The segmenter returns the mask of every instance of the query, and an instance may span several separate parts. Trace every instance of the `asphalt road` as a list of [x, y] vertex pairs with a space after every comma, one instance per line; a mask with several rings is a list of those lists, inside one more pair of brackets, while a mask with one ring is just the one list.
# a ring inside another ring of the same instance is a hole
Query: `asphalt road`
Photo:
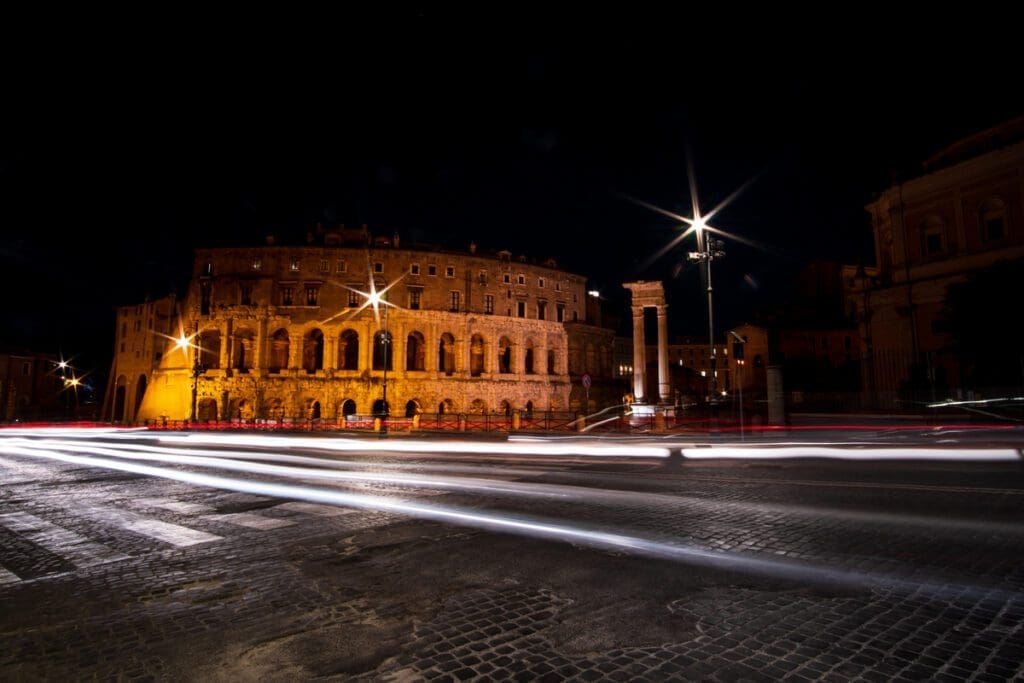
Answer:
[[1024, 471], [1015, 432], [992, 438], [865, 436], [847, 444], [818, 443], [704, 444], [663, 440], [489, 442], [273, 436], [233, 442], [233, 435], [39, 432], [0, 431], [0, 680], [85, 679], [243, 681], [346, 680], [1011, 680], [1024, 677]]

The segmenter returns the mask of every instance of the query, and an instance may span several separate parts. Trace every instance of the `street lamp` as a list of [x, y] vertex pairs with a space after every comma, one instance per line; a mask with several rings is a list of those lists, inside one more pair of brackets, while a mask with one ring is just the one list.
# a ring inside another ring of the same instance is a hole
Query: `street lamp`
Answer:
[[199, 349], [196, 348], [194, 362], [192, 369], [192, 376], [193, 380], [192, 389], [191, 414], [190, 422], [195, 424], [197, 417], [198, 377], [206, 370], [200, 361]]
[[389, 408], [387, 398], [387, 376], [389, 361], [389, 344], [390, 340], [388, 326], [388, 306], [384, 305], [384, 334], [382, 338], [383, 352], [383, 366], [382, 399], [383, 403], [382, 410], [381, 430], [380, 433], [384, 437], [387, 433], [387, 419], [389, 412]]
[[707, 295], [709, 334], [710, 390], [708, 399], [712, 404], [717, 402], [716, 394], [717, 384], [717, 361], [714, 343], [713, 308], [713, 294], [711, 265], [713, 260], [722, 258], [727, 254], [723, 251], [724, 243], [704, 234], [704, 221], [698, 218], [693, 224], [697, 237], [698, 251], [689, 253], [688, 257], [690, 261], [703, 262], [707, 287]]

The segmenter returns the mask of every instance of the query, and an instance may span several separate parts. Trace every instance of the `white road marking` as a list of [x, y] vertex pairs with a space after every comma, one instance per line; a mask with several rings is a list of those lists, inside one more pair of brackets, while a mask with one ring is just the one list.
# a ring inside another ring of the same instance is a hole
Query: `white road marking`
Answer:
[[213, 512], [215, 508], [211, 506], [203, 504], [186, 502], [168, 498], [143, 498], [133, 501], [139, 505], [164, 509], [184, 514], [203, 514]]
[[0, 466], [12, 474], [5, 473], [2, 478], [2, 484], [16, 484], [42, 480], [47, 480], [53, 478], [56, 468], [52, 468], [9, 458], [0, 457]]
[[355, 509], [329, 505], [293, 501], [276, 506], [281, 509], [324, 517], [331, 517], [338, 516], [355, 512]]
[[77, 567], [86, 567], [128, 559], [128, 556], [33, 515], [21, 512], [0, 513], [0, 524], [51, 552], [71, 562]]
[[232, 513], [234, 514], [214, 515], [206, 515], [204, 519], [215, 521], [225, 521], [237, 525], [250, 528], [267, 530], [294, 525], [295, 521], [284, 519], [266, 517], [251, 513]]
[[0, 567], [0, 585], [15, 583], [21, 581], [20, 577], [8, 571], [2, 567]]
[[157, 520], [142, 518], [137, 518], [122, 526], [127, 530], [166, 542], [179, 547], [185, 547], [218, 540], [222, 537], [186, 527]]

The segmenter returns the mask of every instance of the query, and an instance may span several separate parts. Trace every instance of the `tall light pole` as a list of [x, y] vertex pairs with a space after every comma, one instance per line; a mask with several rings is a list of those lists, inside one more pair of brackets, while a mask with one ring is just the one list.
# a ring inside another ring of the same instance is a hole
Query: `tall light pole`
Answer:
[[387, 376], [389, 361], [389, 344], [390, 340], [388, 326], [388, 306], [384, 305], [384, 333], [382, 338], [383, 352], [383, 366], [382, 398], [383, 402], [382, 410], [381, 431], [380, 433], [382, 437], [387, 434], [387, 419], [389, 412], [387, 398]]
[[705, 271], [708, 313], [709, 335], [710, 389], [709, 402], [713, 404], [717, 401], [717, 360], [714, 341], [713, 306], [713, 291], [711, 265], [713, 260], [722, 258], [726, 255], [723, 249], [724, 243], [704, 234], [704, 223], [698, 219], [693, 223], [697, 237], [698, 251], [688, 253], [689, 260], [703, 262]]
[[205, 369], [200, 360], [200, 350], [196, 347], [194, 357], [194, 361], [192, 369], [192, 375], [193, 379], [192, 390], [191, 413], [190, 423], [195, 423], [197, 418], [197, 397], [198, 379]]

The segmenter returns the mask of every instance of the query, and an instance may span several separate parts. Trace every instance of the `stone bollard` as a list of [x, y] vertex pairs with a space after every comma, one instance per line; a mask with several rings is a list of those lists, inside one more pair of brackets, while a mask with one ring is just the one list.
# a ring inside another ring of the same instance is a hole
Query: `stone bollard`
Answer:
[[381, 418], [377, 417], [374, 418], [373, 427], [373, 431], [378, 433], [381, 429]]
[[514, 411], [512, 415], [512, 430], [520, 430], [521, 420], [520, 414], [518, 411]]
[[462, 432], [466, 431], [467, 424], [467, 420], [465, 415], [460, 414], [458, 418], [458, 431]]
[[420, 414], [415, 414], [412, 418], [412, 422], [411, 431], [415, 431], [419, 429], [420, 419]]
[[655, 410], [654, 427], [655, 432], [664, 432], [667, 430], [665, 413], [659, 410]]

